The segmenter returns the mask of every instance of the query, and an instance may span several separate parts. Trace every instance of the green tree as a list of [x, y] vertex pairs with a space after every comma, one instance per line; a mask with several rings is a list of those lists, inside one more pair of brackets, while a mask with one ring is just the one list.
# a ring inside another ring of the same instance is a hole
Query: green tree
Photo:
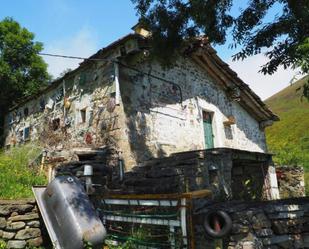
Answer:
[[50, 78], [47, 72], [47, 65], [38, 54], [43, 48], [42, 43], [36, 42], [34, 40], [34, 34], [30, 32], [25, 28], [21, 27], [18, 23], [11, 18], [5, 18], [0, 23], [0, 101], [0, 122], [3, 126], [3, 118], [9, 107], [20, 98], [28, 96], [35, 93], [45, 86]]
[[[265, 53], [269, 60], [266, 64], [262, 66], [261, 72], [265, 74], [273, 74], [281, 65], [285, 68], [290, 67], [301, 67], [304, 73], [309, 73], [309, 58], [308, 54], [309, 40], [309, 0], [254, 0], [242, 1], [247, 3], [239, 13], [238, 17], [231, 14], [231, 8], [236, 5], [240, 1], [232, 0], [132, 0], [140, 17], [141, 24], [152, 31], [153, 50], [154, 54], [160, 55], [160, 60], [169, 62], [175, 53], [176, 49], [180, 48], [188, 40], [199, 35], [206, 35], [212, 44], [225, 44], [228, 33], [231, 32], [233, 39], [231, 46], [233, 48], [240, 46], [241, 50], [234, 55], [234, 59], [239, 60], [265, 51]], [[264, 18], [274, 6], [280, 7], [282, 11], [276, 16], [272, 22], [265, 22]], [[309, 90], [305, 88], [304, 94], [309, 98]]]

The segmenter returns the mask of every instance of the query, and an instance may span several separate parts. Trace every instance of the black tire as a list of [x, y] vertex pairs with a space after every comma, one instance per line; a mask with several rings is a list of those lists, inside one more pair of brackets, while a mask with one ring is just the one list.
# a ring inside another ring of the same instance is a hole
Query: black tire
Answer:
[[[228, 235], [230, 232], [232, 228], [232, 221], [229, 215], [225, 212], [221, 210], [216, 210], [218, 211], [211, 211], [206, 214], [203, 222], [203, 226], [205, 230], [206, 234], [212, 238], [222, 238]], [[221, 229], [218, 231], [215, 230], [214, 225], [214, 220], [215, 218], [219, 221]]]

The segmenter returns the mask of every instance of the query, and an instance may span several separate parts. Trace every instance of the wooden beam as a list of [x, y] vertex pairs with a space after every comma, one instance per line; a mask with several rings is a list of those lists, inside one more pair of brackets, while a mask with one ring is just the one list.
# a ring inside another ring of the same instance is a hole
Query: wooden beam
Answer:
[[99, 195], [103, 198], [110, 199], [123, 199], [150, 200], [160, 200], [179, 199], [184, 198], [191, 199], [204, 198], [213, 196], [211, 191], [207, 189], [202, 189], [204, 190], [199, 190], [195, 191], [182, 193], [162, 194], [116, 194], [112, 192], [103, 194], [104, 195]]

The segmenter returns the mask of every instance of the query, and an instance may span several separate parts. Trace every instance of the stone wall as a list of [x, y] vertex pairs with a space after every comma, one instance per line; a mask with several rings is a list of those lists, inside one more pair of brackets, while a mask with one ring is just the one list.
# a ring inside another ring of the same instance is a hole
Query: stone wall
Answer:
[[[224, 248], [233, 249], [262, 249], [267, 248], [276, 249], [287, 248], [285, 249], [304, 248], [309, 248], [309, 198], [300, 198], [296, 199], [289, 199], [277, 201], [257, 202], [246, 202], [236, 201], [213, 204], [208, 203], [201, 207], [201, 203], [197, 203], [195, 207], [199, 215], [196, 215], [195, 220], [203, 220], [203, 214], [210, 210], [224, 210], [229, 214], [233, 222], [232, 230], [229, 236], [223, 239]], [[201, 223], [196, 226], [196, 239], [197, 249], [201, 248], [205, 248], [205, 245], [213, 246], [214, 241], [207, 237]]]
[[277, 166], [276, 169], [278, 184], [281, 199], [282, 198], [301, 197], [305, 196], [305, 186], [304, 175], [304, 171], [303, 167], [299, 166]]
[[108, 187], [119, 190], [123, 193], [155, 194], [162, 193], [180, 193], [205, 189], [212, 190], [213, 198], [221, 200], [249, 200], [276, 199], [278, 190], [271, 182], [269, 170], [272, 166], [271, 155], [257, 152], [251, 152], [225, 148], [213, 149], [175, 153], [169, 156], [146, 161], [138, 166], [133, 167], [131, 171], [125, 173], [124, 179], [121, 183], [113, 182], [114, 186]]
[[[138, 74], [133, 70], [121, 67], [120, 74], [121, 91], [124, 111], [126, 115], [127, 131], [125, 135], [130, 144], [124, 153], [128, 154], [125, 158], [134, 157], [138, 163], [153, 157], [167, 156], [172, 153], [184, 151], [205, 149], [205, 142], [203, 124], [203, 110], [211, 114], [214, 143], [214, 147], [222, 147], [261, 152], [266, 152], [265, 132], [259, 128], [259, 122], [255, 119], [235, 101], [231, 100], [226, 92], [221, 89], [215, 80], [211, 78], [207, 73], [190, 59], [180, 57], [170, 69], [164, 69], [155, 61], [148, 61], [143, 58], [136, 58], [129, 62], [143, 72], [148, 72], [159, 78], [153, 78], [142, 74]], [[235, 124], [224, 125], [231, 115], [235, 120]]]
[[115, 102], [115, 90], [114, 81], [112, 77], [114, 68], [113, 64], [105, 65], [103, 68], [101, 63], [97, 63], [83, 68], [64, 78], [61, 83], [54, 82], [55, 87], [50, 89], [33, 99], [16, 108], [9, 113], [6, 118], [5, 125], [6, 145], [11, 146], [24, 143], [28, 141], [39, 141], [46, 150], [53, 152], [65, 152], [69, 153], [74, 148], [88, 148], [99, 147], [107, 144], [108, 136], [119, 129], [118, 125], [117, 110]]
[[39, 216], [37, 207], [34, 200], [10, 201], [4, 200], [0, 200], [0, 240], [4, 240], [7, 244], [7, 248], [17, 248], [36, 247], [43, 245], [42, 222]]

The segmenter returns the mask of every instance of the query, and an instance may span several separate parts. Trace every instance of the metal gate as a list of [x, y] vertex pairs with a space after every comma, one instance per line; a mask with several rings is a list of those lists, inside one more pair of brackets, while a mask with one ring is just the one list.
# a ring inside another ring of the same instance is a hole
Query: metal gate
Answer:
[[105, 242], [110, 245], [132, 245], [132, 248], [154, 248], [158, 249], [167, 248], [182, 248], [195, 249], [192, 216], [192, 207], [193, 199], [209, 197], [211, 193], [208, 189], [180, 194], [153, 194], [131, 195], [125, 195], [117, 194], [105, 196], [101, 199], [99, 211], [104, 224], [107, 230], [108, 238]]

